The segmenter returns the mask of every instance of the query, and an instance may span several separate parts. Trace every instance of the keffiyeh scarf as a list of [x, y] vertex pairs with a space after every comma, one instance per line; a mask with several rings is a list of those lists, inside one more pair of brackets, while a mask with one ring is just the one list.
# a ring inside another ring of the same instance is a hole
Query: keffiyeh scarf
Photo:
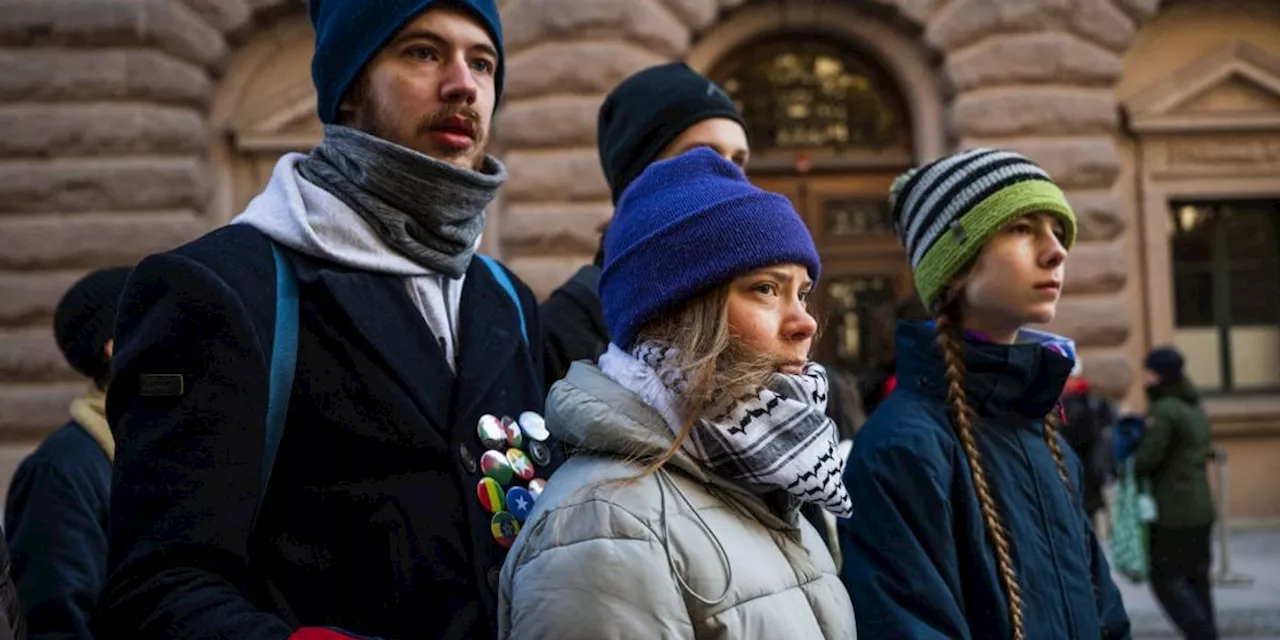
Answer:
[[[776, 373], [756, 392], [711, 407], [698, 419], [682, 449], [719, 476], [744, 483], [758, 493], [780, 490], [801, 502], [816, 503], [840, 517], [852, 515], [852, 502], [843, 484], [844, 461], [837, 452], [836, 426], [825, 414], [829, 386], [824, 368], [815, 363], [808, 363], [800, 375]], [[677, 365], [677, 349], [655, 342], [640, 342], [628, 353], [611, 344], [600, 360], [600, 368], [609, 377], [641, 397], [662, 414], [674, 434], [684, 426], [677, 410], [677, 400], [687, 389], [687, 383]]]

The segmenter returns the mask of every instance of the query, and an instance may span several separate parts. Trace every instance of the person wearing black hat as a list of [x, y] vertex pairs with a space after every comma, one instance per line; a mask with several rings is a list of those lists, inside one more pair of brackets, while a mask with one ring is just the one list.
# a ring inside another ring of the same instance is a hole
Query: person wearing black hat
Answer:
[[1212, 446], [1212, 429], [1196, 388], [1185, 373], [1184, 357], [1176, 348], [1166, 346], [1152, 350], [1145, 359], [1146, 389], [1149, 402], [1145, 432], [1134, 455], [1134, 471], [1137, 476], [1150, 478], [1157, 518], [1149, 527], [1150, 581], [1153, 592], [1168, 616], [1188, 640], [1214, 639], [1217, 635], [1210, 579], [1212, 530], [1215, 514], [1206, 469]]
[[117, 305], [131, 269], [119, 267], [94, 271], [75, 283], [62, 297], [55, 310], [53, 326], [57, 344], [71, 368], [92, 381], [85, 393], [70, 402], [71, 421], [56, 431], [20, 464], [11, 483], [5, 505], [5, 535], [12, 551], [13, 575], [26, 610], [30, 638], [90, 638], [89, 619], [107, 575], [109, 495], [115, 444], [106, 419], [105, 398]]
[[[600, 161], [615, 207], [626, 188], [654, 161], [674, 157], [697, 147], [707, 147], [742, 168], [747, 163], [749, 152], [745, 123], [736, 105], [719, 86], [680, 61], [642, 69], [619, 84], [605, 99], [598, 114], [597, 142]], [[601, 308], [598, 289], [604, 258], [603, 234], [593, 262], [580, 268], [573, 277], [553, 292], [539, 309], [544, 339], [544, 380], [547, 388], [565, 376], [570, 364], [578, 359], [594, 361], [605, 351], [610, 339]]]
[[112, 499], [110, 575], [92, 623], [101, 636], [125, 638], [302, 638], [336, 632], [383, 638], [492, 638], [498, 571], [522, 521], [520, 510], [564, 457], [540, 426], [544, 395], [536, 300], [529, 288], [498, 262], [477, 253], [488, 207], [507, 176], [502, 163], [485, 152], [505, 73], [502, 28], [495, 0], [309, 0], [308, 13], [316, 34], [312, 73], [324, 138], [312, 152], [280, 157], [265, 188], [232, 223], [180, 248], [145, 259], [138, 266], [121, 303], [108, 411], [118, 445]]
[[840, 478], [844, 459], [837, 454], [836, 424], [824, 414], [829, 389], [825, 369], [808, 358], [818, 324], [805, 306], [811, 287], [820, 278], [821, 262], [809, 231], [787, 197], [755, 188], [740, 169], [708, 149], [698, 149], [650, 165], [623, 195], [606, 241], [606, 259], [600, 289], [612, 342], [597, 364], [576, 362], [548, 398], [547, 428], [579, 450], [553, 477], [531, 516], [538, 524], [523, 530], [502, 571], [500, 638], [628, 638], [843, 639], [856, 637], [854, 612], [832, 560], [812, 527], [798, 516], [802, 503], [848, 517], [853, 506]]

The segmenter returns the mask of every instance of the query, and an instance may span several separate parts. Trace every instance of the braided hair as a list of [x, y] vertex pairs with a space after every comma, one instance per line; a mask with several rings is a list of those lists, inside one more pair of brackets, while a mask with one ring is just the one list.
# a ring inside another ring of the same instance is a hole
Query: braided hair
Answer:
[[[957, 295], [945, 297], [935, 314], [937, 345], [943, 357], [947, 388], [947, 401], [950, 408], [953, 426], [966, 457], [987, 535], [995, 555], [998, 576], [1008, 604], [1013, 640], [1025, 640], [1025, 627], [1021, 586], [1012, 558], [1010, 536], [1001, 516], [993, 489], [989, 483], [977, 441], [973, 410], [968, 402], [964, 386], [966, 369], [963, 358], [962, 314]], [[1057, 468], [1058, 475], [1073, 498], [1076, 494], [1061, 449], [1058, 432], [1060, 426], [1058, 409], [1056, 405], [1044, 419], [1042, 434]], [[1098, 589], [1096, 577], [1092, 575], [1096, 597]]]

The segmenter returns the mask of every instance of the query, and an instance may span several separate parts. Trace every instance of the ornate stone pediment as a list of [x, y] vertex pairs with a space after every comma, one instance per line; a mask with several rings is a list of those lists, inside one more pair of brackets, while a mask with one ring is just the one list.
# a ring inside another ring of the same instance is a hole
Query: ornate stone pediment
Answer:
[[235, 148], [242, 152], [278, 155], [290, 151], [307, 151], [322, 139], [322, 126], [316, 114], [316, 94], [309, 76], [304, 75], [280, 88], [267, 98], [254, 102], [235, 116], [229, 125]]
[[1195, 61], [1127, 101], [1124, 106], [1132, 130], [1139, 133], [1176, 133], [1280, 130], [1280, 59], [1246, 42], [1237, 41]]

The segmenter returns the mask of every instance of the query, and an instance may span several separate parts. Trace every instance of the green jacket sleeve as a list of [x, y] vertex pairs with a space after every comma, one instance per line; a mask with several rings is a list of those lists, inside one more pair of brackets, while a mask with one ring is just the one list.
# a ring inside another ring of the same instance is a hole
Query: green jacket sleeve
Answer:
[[1149, 410], [1146, 431], [1134, 456], [1134, 473], [1139, 476], [1151, 476], [1163, 466], [1174, 430], [1177, 428], [1177, 415], [1164, 404], [1157, 401]]

